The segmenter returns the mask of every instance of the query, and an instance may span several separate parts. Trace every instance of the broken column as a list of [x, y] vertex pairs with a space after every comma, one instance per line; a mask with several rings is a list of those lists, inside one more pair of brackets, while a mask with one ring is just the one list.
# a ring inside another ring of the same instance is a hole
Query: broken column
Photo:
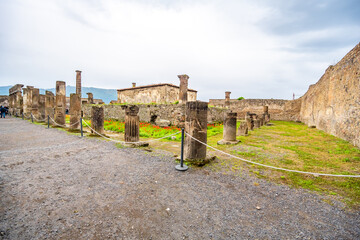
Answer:
[[93, 132], [93, 130], [91, 130], [92, 134], [98, 136], [97, 133], [104, 135], [104, 108], [101, 106], [92, 106], [91, 113], [91, 128], [95, 130], [98, 133]]
[[23, 88], [23, 112], [26, 118], [29, 118], [32, 110], [32, 92], [34, 88], [33, 86], [28, 86], [25, 88]]
[[40, 120], [44, 120], [47, 121], [47, 116], [45, 114], [45, 95], [41, 94], [39, 96], [39, 106], [38, 110], [39, 108], [38, 112]]
[[81, 99], [80, 94], [76, 94], [72, 93], [71, 95], [70, 93], [70, 111], [69, 109], [70, 117], [70, 129], [74, 130], [79, 129], [80, 125], [81, 109]]
[[254, 119], [254, 128], [260, 128], [260, 119]]
[[125, 109], [125, 133], [124, 137], [126, 144], [126, 145], [134, 147], [148, 146], [150, 144], [148, 143], [139, 141], [139, 117], [138, 115], [139, 111], [139, 107], [135, 105], [132, 105], [128, 106], [124, 106], [123, 109]]
[[240, 141], [236, 140], [236, 131], [237, 117], [237, 113], [233, 112], [229, 112], [231, 113], [227, 113], [225, 119], [224, 118], [223, 131], [223, 139], [219, 141], [218, 142], [217, 144], [221, 145], [236, 144]]
[[230, 91], [226, 91], [225, 94], [225, 105], [226, 107], [230, 107], [230, 96], [231, 92]]
[[132, 84], [133, 89], [135, 86], [136, 88], [136, 83], [134, 81]]
[[180, 79], [179, 96], [179, 103], [186, 103], [188, 98], [187, 96], [188, 88], [188, 82], [189, 76], [184, 74], [185, 75], [178, 75], [179, 81]]
[[39, 113], [39, 94], [40, 96], [39, 90], [38, 88], [34, 88], [32, 91], [32, 107], [31, 112], [32, 114], [36, 121], [37, 120], [44, 120], [42, 119], [41, 118], [41, 117]]
[[240, 125], [239, 126], [237, 135], [240, 136], [248, 136], [248, 126], [247, 122], [240, 122]]
[[81, 99], [81, 71], [79, 70], [74, 71], [76, 72], [76, 94], [79, 94]]
[[264, 124], [268, 123], [270, 120], [270, 114], [268, 112], [268, 106], [263, 106], [263, 112], [264, 110], [263, 116], [264, 120]]
[[88, 102], [86, 103], [90, 104], [94, 104], [93, 95], [93, 94], [89, 92], [88, 94], [87, 92], [88, 98]]
[[63, 81], [56, 81], [56, 93], [55, 112], [55, 122], [60, 125], [65, 125], [66, 121], [65, 123], [66, 113], [65, 115], [66, 109], [66, 83]]
[[[54, 111], [55, 113], [54, 106], [54, 94], [50, 91], [46, 91], [45, 94], [45, 117], [49, 116], [50, 118], [54, 119]], [[51, 120], [50, 123], [52, 122]]]
[[21, 84], [17, 84], [15, 85], [9, 89], [9, 111], [12, 115], [19, 116], [21, 115], [22, 111], [22, 101], [23, 103], [22, 94], [22, 87], [25, 86]]
[[[186, 106], [185, 110], [186, 114], [185, 123], [185, 132], [202, 142], [206, 144], [207, 142], [207, 123], [208, 103], [199, 101], [186, 102]], [[185, 159], [190, 162], [197, 165], [202, 165], [206, 164], [209, 160], [206, 156], [206, 146], [203, 144], [188, 136], [186, 136], [184, 149]]]
[[251, 130], [252, 131], [254, 127], [254, 121], [252, 116], [248, 111], [245, 117], [245, 121], [246, 120], [248, 126], [248, 130]]

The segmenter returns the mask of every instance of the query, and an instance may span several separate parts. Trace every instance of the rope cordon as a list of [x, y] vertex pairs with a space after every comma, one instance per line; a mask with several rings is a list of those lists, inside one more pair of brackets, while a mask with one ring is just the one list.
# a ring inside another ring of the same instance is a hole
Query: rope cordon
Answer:
[[360, 178], [360, 175], [338, 175], [334, 174], [318, 173], [308, 172], [296, 170], [287, 169], [278, 167], [271, 166], [255, 162], [245, 159], [238, 157], [220, 150], [213, 147], [205, 143], [204, 143], [197, 139], [192, 136], [186, 132], [185, 133], [186, 135], [198, 142], [214, 150], [229, 156], [243, 161], [249, 163], [264, 167], [283, 171], [299, 173], [313, 175], [317, 177], [318, 176], [324, 176], [343, 177], [347, 177]]
[[[108, 140], [118, 143], [122, 144], [126, 144], [127, 142], [124, 141], [120, 141], [112, 139], [103, 135], [99, 133], [95, 130], [88, 125], [90, 124], [87, 124], [87, 122], [83, 120], [83, 121], [87, 127], [88, 127], [94, 132], [98, 135]], [[159, 138], [147, 141], [140, 141], [143, 142], [150, 142], [159, 140], [173, 136], [180, 133], [181, 131], [174, 133], [170, 135], [169, 135]], [[131, 143], [139, 143], [137, 142], [128, 142]]]
[[[55, 125], [62, 127], [68, 127], [65, 125], [63, 125], [56, 122], [53, 118], [49, 117]], [[70, 125], [68, 126], [70, 127], [79, 123], [80, 121], [77, 122]]]

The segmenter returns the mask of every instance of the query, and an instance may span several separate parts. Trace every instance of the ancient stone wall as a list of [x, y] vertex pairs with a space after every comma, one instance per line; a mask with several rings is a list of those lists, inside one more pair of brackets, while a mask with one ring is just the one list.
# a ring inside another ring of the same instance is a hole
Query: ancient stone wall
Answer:
[[[157, 84], [157, 85], [146, 87], [147, 86], [141, 87], [137, 87], [120, 90], [118, 90], [118, 103], [172, 103], [179, 100], [179, 87], [174, 85], [168, 84]], [[196, 99], [197, 92], [193, 90], [188, 89], [188, 101], [195, 101]]]
[[309, 89], [303, 97], [301, 97], [302, 105], [300, 114], [301, 116], [301, 121], [310, 126], [314, 126], [331, 134], [351, 142], [360, 148], [360, 44], [358, 44], [339, 62], [334, 66], [330, 66], [325, 73], [317, 83], [309, 87]]
[[9, 101], [8, 100], [9, 96], [5, 95], [0, 95], [0, 105], [3, 106], [8, 107], [9, 105]]
[[[244, 119], [247, 112], [255, 113], [259, 115], [263, 113], [263, 106], [268, 106], [269, 112], [272, 120], [296, 121], [300, 120], [301, 99], [292, 100], [270, 99], [242, 99], [244, 100], [231, 99], [229, 106], [228, 104], [229, 109], [238, 114], [238, 119]], [[208, 105], [213, 106], [226, 108], [227, 106], [224, 99], [210, 99]]]
[[[185, 111], [185, 104], [163, 104], [153, 105], [141, 104], [136, 106], [140, 107], [139, 108], [139, 116], [141, 122], [154, 122], [161, 119], [170, 121], [171, 125], [178, 125], [180, 122], [186, 120], [184, 115]], [[121, 105], [103, 105], [104, 109], [105, 119], [107, 120], [112, 119], [121, 121], [125, 121], [125, 111], [123, 110]], [[224, 119], [226, 113], [230, 111], [229, 109], [213, 107], [208, 109], [208, 122], [222, 122]], [[91, 105], [82, 105], [82, 109], [84, 114], [84, 118], [91, 118]]]

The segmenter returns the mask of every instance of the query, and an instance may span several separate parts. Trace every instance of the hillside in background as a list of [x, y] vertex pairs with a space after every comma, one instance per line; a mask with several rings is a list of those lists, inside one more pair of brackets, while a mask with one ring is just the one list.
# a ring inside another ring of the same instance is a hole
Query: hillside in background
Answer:
[[[82, 87], [82, 98], [87, 98], [87, 94], [85, 94], [89, 92], [93, 93], [94, 99], [102, 99], [105, 103], [109, 103], [112, 100], [117, 100], [117, 93], [116, 89], [106, 89], [90, 87]], [[0, 95], [8, 95], [9, 93], [9, 88], [13, 87], [11, 86], [0, 86]], [[74, 86], [66, 86], [66, 95], [70, 97], [70, 93], [75, 93], [76, 89]], [[45, 94], [45, 90], [52, 91], [55, 95], [55, 88], [45, 89], [41, 89], [40, 87], [40, 94]]]

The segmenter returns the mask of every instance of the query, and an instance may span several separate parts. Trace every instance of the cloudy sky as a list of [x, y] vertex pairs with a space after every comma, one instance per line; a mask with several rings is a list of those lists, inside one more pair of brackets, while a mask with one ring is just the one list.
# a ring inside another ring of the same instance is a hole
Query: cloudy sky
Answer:
[[132, 82], [142, 85], [165, 82], [179, 84], [177, 74], [186, 74], [190, 76], [189, 87], [198, 90], [198, 99], [205, 100], [212, 98], [224, 98], [224, 91], [232, 91], [231, 97], [291, 99], [294, 92], [298, 97], [306, 92], [309, 85], [317, 82], [328, 66], [337, 62], [360, 41], [360, 0], [225, 0], [180, 0], [176, 1], [151, 0], [0, 0], [0, 86], [19, 83], [44, 88], [54, 88], [56, 79], [66, 81], [68, 85], [75, 85], [75, 69], [83, 70], [83, 86], [107, 88], [121, 88], [130, 87]]

